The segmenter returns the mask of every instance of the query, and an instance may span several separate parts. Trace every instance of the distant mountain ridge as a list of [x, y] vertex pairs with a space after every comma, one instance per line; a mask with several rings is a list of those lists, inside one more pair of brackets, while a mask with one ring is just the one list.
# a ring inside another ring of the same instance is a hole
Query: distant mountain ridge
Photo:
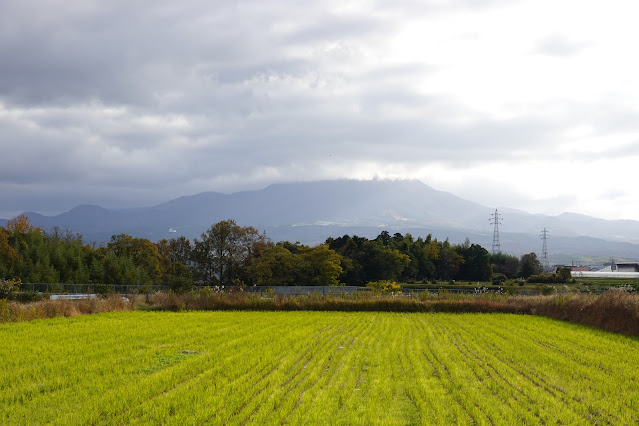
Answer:
[[[308, 243], [318, 243], [328, 236], [338, 236], [360, 230], [358, 235], [379, 233], [383, 229], [396, 232], [430, 233], [441, 238], [465, 235], [489, 249], [492, 242], [492, 228], [488, 221], [494, 209], [463, 199], [452, 194], [434, 189], [417, 180], [376, 180], [370, 181], [334, 180], [302, 183], [273, 184], [261, 190], [237, 192], [230, 194], [207, 192], [181, 197], [150, 207], [115, 210], [89, 205], [81, 205], [59, 215], [45, 216], [32, 212], [25, 213], [35, 225], [48, 229], [55, 226], [81, 233], [87, 241], [104, 242], [115, 234], [124, 233], [149, 239], [153, 241], [183, 235], [192, 238], [197, 237], [215, 222], [230, 218], [242, 225], [251, 225], [265, 231], [273, 240], [290, 239]], [[534, 215], [514, 209], [500, 208], [503, 218], [502, 231], [504, 251], [509, 252], [507, 241], [513, 240], [511, 253], [539, 251], [537, 246], [526, 249], [515, 241], [526, 241], [531, 245], [533, 236], [540, 246], [538, 235], [545, 226], [551, 233], [550, 250], [579, 253], [578, 248], [593, 246], [586, 254], [591, 256], [596, 246], [602, 246], [602, 257], [611, 252], [624, 253], [629, 257], [638, 257], [639, 221], [621, 220], [610, 221], [567, 212], [557, 216]], [[589, 237], [603, 242], [590, 244], [569, 244], [577, 237]], [[552, 241], [559, 242], [565, 247], [553, 246]], [[621, 242], [617, 250], [610, 246]]]

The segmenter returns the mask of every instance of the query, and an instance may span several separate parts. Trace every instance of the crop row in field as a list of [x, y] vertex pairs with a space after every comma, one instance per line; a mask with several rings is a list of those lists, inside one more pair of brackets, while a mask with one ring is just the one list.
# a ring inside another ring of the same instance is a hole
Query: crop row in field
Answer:
[[296, 424], [417, 424], [484, 423], [513, 424], [609, 422], [619, 425], [639, 422], [638, 340], [544, 318], [504, 314], [436, 314], [320, 312], [128, 312], [0, 325], [0, 355], [4, 363], [0, 383], [0, 422], [6, 424], [36, 423], [83, 424], [194, 424], [215, 423], [238, 424], [270, 424], [288, 422]]

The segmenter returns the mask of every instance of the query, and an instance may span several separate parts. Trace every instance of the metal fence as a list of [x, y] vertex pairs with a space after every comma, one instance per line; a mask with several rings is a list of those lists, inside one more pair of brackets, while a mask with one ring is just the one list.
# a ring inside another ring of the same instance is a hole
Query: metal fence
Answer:
[[[56, 294], [99, 294], [112, 293], [125, 295], [140, 294], [145, 294], [168, 290], [168, 286], [154, 285], [150, 286], [130, 285], [82, 284], [20, 283], [19, 291]], [[213, 291], [258, 293], [264, 296], [273, 295], [288, 295], [292, 296], [307, 295], [326, 295], [337, 296], [346, 295], [369, 294], [371, 290], [365, 287], [349, 286], [274, 286], [270, 287], [260, 286], [236, 287], [231, 286], [219, 287], [195, 286], [194, 289], [209, 289]], [[496, 290], [485, 288], [433, 289], [404, 289], [402, 295], [406, 296], [426, 292], [434, 295], [441, 294], [484, 294], [488, 293], [503, 294], [508, 292], [506, 288]], [[513, 294], [531, 296], [543, 294], [541, 290], [514, 290]], [[600, 294], [605, 290], [593, 290], [592, 293]]]
[[[128, 294], [145, 294], [170, 289], [166, 286], [154, 285], [150, 286], [130, 285], [95, 284], [30, 283], [21, 283], [18, 288], [21, 291], [56, 294], [101, 294], [105, 293]], [[313, 294], [324, 295], [330, 295], [357, 294], [359, 288], [355, 286], [276, 286], [272, 287], [252, 286], [248, 287], [226, 286], [195, 286], [194, 288], [198, 290], [203, 289], [210, 289], [214, 291], [227, 292], [237, 292], [241, 291], [253, 293], [287, 295], [309, 295]]]
[[280, 286], [266, 287], [256, 286], [254, 287], [248, 287], [244, 288], [244, 291], [253, 293], [285, 295], [295, 296], [300, 295], [311, 295], [315, 294], [320, 295], [331, 295], [335, 296], [348, 295], [354, 295], [358, 293], [358, 286]]
[[151, 286], [129, 285], [88, 284], [72, 284], [50, 283], [21, 283], [18, 290], [31, 292], [57, 294], [101, 294], [106, 293], [129, 294], [143, 294], [149, 292], [154, 292], [168, 289], [168, 287], [156, 285]]
[[[436, 289], [404, 289], [403, 292], [405, 294], [416, 293], [414, 294], [427, 292], [433, 295], [442, 294], [504, 294], [508, 293], [507, 288], [495, 289], [482, 288], [478, 287], [479, 288], [468, 288], [452, 289], [448, 288]], [[512, 294], [521, 295], [541, 295], [541, 290], [514, 290]]]

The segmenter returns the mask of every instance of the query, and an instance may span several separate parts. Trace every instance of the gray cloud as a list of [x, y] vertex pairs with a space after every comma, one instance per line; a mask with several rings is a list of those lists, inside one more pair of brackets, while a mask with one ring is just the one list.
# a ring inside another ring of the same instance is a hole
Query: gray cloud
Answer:
[[[452, 13], [459, 8], [497, 8], [504, 1], [458, 1], [444, 7], [440, 2], [381, 2], [368, 14], [336, 10], [343, 2], [240, 1], [236, 2], [194, 0], [180, 3], [161, 0], [152, 2], [90, 1], [63, 3], [34, 0], [0, 1], [0, 127], [0, 194], [5, 212], [26, 210], [59, 211], [83, 202], [115, 207], [147, 204], [205, 190], [235, 190], [259, 187], [278, 181], [350, 176], [356, 163], [397, 164], [412, 168], [435, 161], [457, 169], [489, 160], [514, 161], [513, 147], [533, 153], [556, 146], [566, 123], [581, 123], [577, 110], [561, 123], [538, 112], [508, 119], [497, 119], [471, 109], [450, 93], [424, 94], [414, 84], [447, 69], [417, 58], [393, 63], [375, 47], [395, 35], [406, 19], [422, 13]], [[555, 36], [540, 41], [538, 51], [568, 55], [586, 47]], [[633, 125], [633, 114], [600, 115], [590, 122], [602, 129]]]

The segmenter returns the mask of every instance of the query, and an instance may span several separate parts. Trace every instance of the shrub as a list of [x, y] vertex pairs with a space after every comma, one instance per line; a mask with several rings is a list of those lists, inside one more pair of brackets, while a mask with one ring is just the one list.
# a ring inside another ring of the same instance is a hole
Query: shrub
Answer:
[[38, 292], [32, 291], [24, 291], [22, 292], [17, 292], [13, 294], [13, 299], [17, 301], [22, 303], [33, 302], [38, 301], [43, 299], [43, 295], [42, 297]]
[[529, 276], [527, 280], [528, 283], [542, 283], [551, 284], [556, 283], [558, 282], [556, 274], [545, 274], [541, 273], [543, 274], [537, 274]]
[[557, 271], [557, 282], [562, 284], [567, 283], [568, 283], [575, 280], [572, 279], [571, 269], [567, 267], [563, 267], [565, 268], [559, 268]]
[[366, 287], [372, 290], [373, 294], [379, 295], [383, 294], [400, 293], [401, 291], [401, 286], [396, 283], [396, 282], [388, 280], [381, 280], [367, 283]]
[[194, 286], [193, 280], [187, 277], [177, 276], [172, 274], [167, 280], [167, 284], [172, 291], [178, 293], [184, 293], [192, 290]]
[[495, 285], [503, 285], [504, 283], [507, 279], [506, 275], [502, 273], [496, 273], [492, 275], [492, 284]]
[[553, 286], [542, 285], [541, 288], [541, 294], [544, 295], [550, 295], [556, 292], [556, 288]]
[[0, 299], [6, 299], [11, 293], [17, 289], [17, 285], [21, 282], [18, 280], [10, 280], [0, 279]]
[[101, 296], [105, 297], [110, 294], [114, 294], [114, 289], [112, 285], [102, 284], [96, 284], [95, 287], [95, 293]]

